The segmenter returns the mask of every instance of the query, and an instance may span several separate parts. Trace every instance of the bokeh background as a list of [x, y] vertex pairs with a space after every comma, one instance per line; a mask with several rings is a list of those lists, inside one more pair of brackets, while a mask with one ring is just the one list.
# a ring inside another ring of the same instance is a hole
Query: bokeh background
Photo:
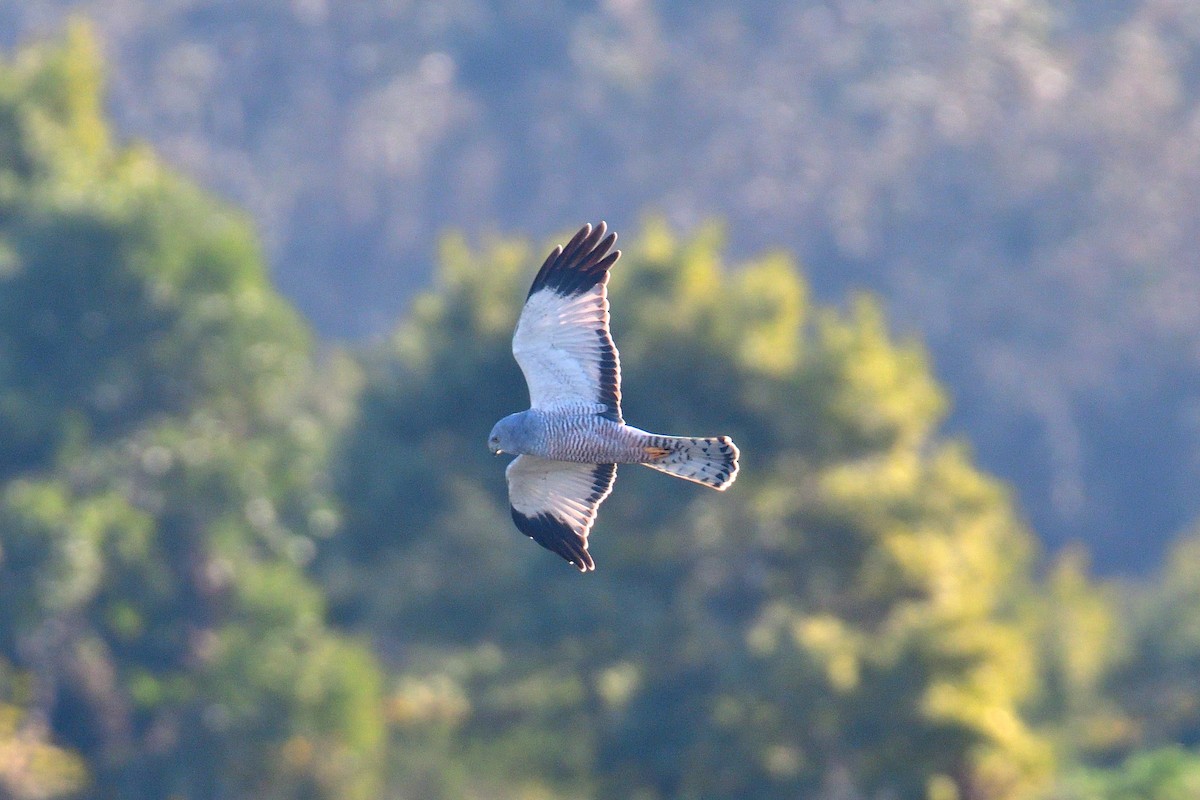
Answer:
[[[1200, 102], [1200, 6], [1190, 0], [939, 0], [494, 2], [0, 0], [0, 797], [24, 798], [815, 798], [819, 800], [1182, 800], [1200, 793]], [[626, 467], [592, 537], [599, 573], [581, 577], [511, 529], [499, 462], [481, 444], [493, 420], [527, 402], [507, 341], [533, 270], [551, 244], [601, 217], [623, 235], [612, 319], [626, 374], [626, 417], [649, 430], [733, 434], [746, 456], [737, 487], [721, 497]]]

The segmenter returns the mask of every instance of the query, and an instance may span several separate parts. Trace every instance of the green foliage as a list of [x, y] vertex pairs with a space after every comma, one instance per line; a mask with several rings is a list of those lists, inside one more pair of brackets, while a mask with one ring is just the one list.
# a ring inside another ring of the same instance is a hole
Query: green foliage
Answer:
[[1200, 795], [1200, 756], [1177, 747], [1171, 747], [1138, 754], [1128, 759], [1117, 768], [1084, 770], [1067, 779], [1049, 796], [1051, 800], [1190, 800]]
[[6, 663], [0, 663], [0, 796], [14, 800], [44, 800], [74, 796], [86, 783], [86, 773], [81, 759], [48, 741], [46, 726], [37, 714], [28, 712], [29, 699], [27, 695], [32, 683], [29, 675], [13, 669]]
[[145, 150], [113, 148], [99, 112], [99, 67], [89, 37], [77, 27], [66, 45], [28, 50], [0, 73], [0, 119], [12, 135], [0, 160], [0, 427], [9, 432], [0, 448], [0, 477], [49, 465], [60, 450], [113, 439], [162, 413], [187, 414], [198, 398], [264, 405], [289, 388], [303, 364], [308, 335], [291, 309], [265, 283], [257, 246], [244, 217], [218, 205], [169, 171]]
[[1200, 683], [1200, 530], [1194, 530], [1176, 543], [1161, 573], [1130, 593], [1127, 634], [1129, 647], [1108, 675], [1108, 690], [1131, 720], [1134, 734], [1127, 747], [1158, 747], [1173, 743], [1193, 747], [1200, 746], [1200, 697], [1195, 689]]
[[1045, 601], [1035, 604], [1040, 649], [1041, 687], [1034, 716], [1053, 733], [1063, 764], [1063, 777], [1048, 796], [1052, 800], [1121, 800], [1194, 797], [1200, 789], [1200, 761], [1193, 750], [1200, 741], [1200, 713], [1195, 689], [1200, 678], [1200, 636], [1196, 635], [1200, 609], [1200, 539], [1195, 531], [1178, 539], [1161, 573], [1141, 583], [1096, 584], [1087, 579], [1085, 558], [1079, 550], [1063, 554], [1044, 582]]
[[[528, 404], [508, 343], [535, 255], [523, 242], [492, 241], [477, 252], [455, 237], [444, 242], [436, 290], [419, 299], [383, 354], [376, 355], [338, 463], [346, 526], [318, 563], [340, 619], [372, 633], [404, 676], [397, 703], [421, 686], [443, 704], [397, 728], [401, 748], [443, 741], [440, 764], [475, 764], [474, 771], [513, 775], [515, 764], [565, 793], [588, 791], [611, 797], [794, 797], [846, 792], [998, 798], [1025, 797], [1051, 765], [1048, 744], [1022, 720], [1022, 707], [1036, 685], [1035, 653], [1018, 609], [1029, 593], [1029, 542], [1003, 489], [974, 468], [962, 446], [933, 438], [944, 403], [917, 345], [893, 342], [873, 300], [859, 297], [847, 312], [812, 307], [794, 264], [777, 254], [729, 270], [722, 264], [720, 232], [712, 227], [683, 242], [652, 219], [613, 272], [613, 326], [623, 357], [626, 417], [647, 430], [733, 434], [746, 455], [739, 483], [722, 497], [626, 466], [592, 537], [600, 572], [581, 580], [515, 534], [506, 514], [502, 463], [486, 453], [482, 440], [495, 418]], [[471, 652], [493, 654], [493, 674], [467, 669]], [[442, 784], [427, 796], [456, 796], [455, 786]]]
[[1123, 595], [1116, 586], [1096, 583], [1089, 576], [1086, 554], [1078, 547], [1061, 553], [1042, 582], [1043, 601], [1032, 605], [1041, 676], [1034, 716], [1042, 725], [1050, 726], [1064, 762], [1111, 760], [1115, 753], [1126, 752], [1136, 737], [1136, 724], [1110, 693], [1107, 685], [1129, 646], [1129, 630], [1121, 625], [1119, 617]]
[[54, 756], [86, 776], [94, 796], [132, 798], [370, 798], [376, 796], [385, 736], [381, 678], [372, 652], [326, 627], [324, 598], [303, 573], [321, 537], [338, 521], [324, 486], [325, 453], [339, 394], [336, 363], [318, 390], [309, 333], [295, 313], [270, 287], [256, 242], [245, 219], [191, 186], [143, 150], [114, 147], [100, 114], [99, 67], [87, 31], [77, 28], [63, 45], [31, 49], [0, 69], [0, 124], [8, 134], [0, 158], [0, 429], [0, 657], [31, 684], [20, 710], [46, 720], [52, 740], [77, 755]]

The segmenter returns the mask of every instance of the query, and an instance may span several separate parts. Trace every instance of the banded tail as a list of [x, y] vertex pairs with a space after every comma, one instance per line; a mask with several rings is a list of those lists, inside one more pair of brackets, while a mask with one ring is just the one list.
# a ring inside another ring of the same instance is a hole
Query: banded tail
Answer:
[[703, 438], [650, 435], [645, 448], [647, 460], [642, 462], [645, 466], [722, 491], [728, 488], [735, 480], [739, 469], [739, 450], [728, 436]]

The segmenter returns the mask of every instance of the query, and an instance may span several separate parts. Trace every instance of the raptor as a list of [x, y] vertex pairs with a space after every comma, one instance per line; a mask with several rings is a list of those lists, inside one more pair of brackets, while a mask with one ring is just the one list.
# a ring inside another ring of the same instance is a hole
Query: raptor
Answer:
[[621, 251], [613, 249], [616, 238], [601, 221], [595, 228], [585, 224], [566, 245], [554, 248], [534, 278], [513, 337], [513, 352], [529, 388], [530, 408], [497, 421], [488, 438], [491, 452], [518, 455], [505, 469], [512, 515], [517, 528], [585, 573], [596, 568], [588, 549], [588, 538], [600, 505], [611, 492], [619, 463], [639, 464], [722, 491], [728, 488], [737, 477], [739, 451], [729, 437], [687, 437], [653, 434], [625, 423], [621, 409], [621, 374], [619, 356], [609, 330], [608, 276]]

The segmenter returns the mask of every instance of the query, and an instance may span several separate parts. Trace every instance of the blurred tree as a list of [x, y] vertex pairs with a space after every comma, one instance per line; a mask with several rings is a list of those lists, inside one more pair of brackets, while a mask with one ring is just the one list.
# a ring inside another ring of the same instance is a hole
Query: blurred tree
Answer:
[[26, 50], [0, 69], [0, 425], [0, 658], [27, 682], [28, 712], [47, 722], [50, 739], [77, 753], [88, 775], [90, 796], [132, 798], [370, 798], [376, 796], [384, 736], [380, 676], [372, 653], [326, 628], [324, 598], [303, 574], [317, 537], [332, 530], [337, 520], [324, 486], [325, 447], [339, 394], [335, 381], [314, 382], [311, 335], [292, 309], [271, 289], [248, 222], [176, 176], [146, 150], [114, 147], [101, 114], [99, 65], [87, 30], [76, 27], [64, 44]]
[[78, 756], [50, 743], [46, 723], [36, 712], [30, 713], [29, 687], [33, 684], [29, 677], [5, 664], [0, 666], [0, 796], [6, 800], [48, 800], [72, 796], [85, 785], [86, 775], [82, 761]]
[[[616, 269], [612, 285], [615, 337], [623, 354], [626, 418], [652, 430], [733, 434], [744, 450], [743, 473], [734, 489], [721, 497], [626, 466], [592, 536], [600, 573], [580, 579], [518, 536], [505, 513], [503, 463], [488, 455], [482, 441], [495, 418], [528, 404], [508, 343], [536, 255], [526, 244], [492, 240], [476, 252], [457, 236], [444, 241], [435, 291], [421, 297], [384, 351], [371, 356], [357, 420], [346, 433], [336, 480], [347, 523], [318, 559], [338, 619], [371, 633], [404, 676], [397, 699], [403, 709], [415, 686], [442, 700], [398, 729], [402, 743], [442, 741], [442, 763], [488, 765], [475, 771], [543, 781], [565, 792], [594, 791], [604, 797], [912, 797], [993, 799], [1027, 797], [1051, 766], [1051, 750], [1021, 717], [1036, 682], [1035, 647], [1020, 609], [1029, 596], [1030, 543], [1003, 488], [974, 469], [963, 447], [934, 437], [944, 403], [919, 346], [893, 342], [875, 302], [861, 297], [845, 312], [813, 307], [793, 262], [777, 253], [728, 271], [722, 264], [720, 231], [710, 227], [686, 242], [652, 219]], [[445, 784], [428, 796], [456, 796]]]
[[164, 414], [185, 414], [197, 403], [228, 394], [228, 400], [267, 407], [304, 366], [310, 337], [293, 312], [267, 285], [254, 236], [245, 217], [213, 203], [208, 197], [170, 172], [146, 149], [113, 147], [100, 108], [101, 77], [95, 46], [85, 28], [76, 25], [64, 45], [27, 49], [0, 73], [0, 270], [0, 422], [7, 434], [0, 448], [0, 477], [49, 465], [61, 449], [108, 441]]
[[1190, 800], [1200, 795], [1200, 756], [1177, 747], [1170, 747], [1136, 754], [1114, 768], [1082, 770], [1068, 777], [1048, 796], [1048, 800]]
[[1089, 574], [1087, 554], [1078, 547], [1066, 550], [1055, 559], [1041, 584], [1041, 598], [1030, 606], [1039, 649], [1040, 689], [1034, 705], [1033, 719], [1051, 731], [1063, 763], [1108, 763], [1137, 743], [1138, 725], [1109, 690], [1113, 671], [1125, 660], [1130, 643], [1130, 631], [1120, 623], [1127, 593], [1121, 586], [1096, 582]]
[[1169, 553], [1161, 574], [1131, 588], [1127, 623], [1129, 644], [1122, 657], [1109, 673], [1107, 690], [1131, 719], [1136, 735], [1129, 744], [1130, 749], [1181, 745], [1192, 749], [1200, 746], [1200, 648], [1200, 528], [1179, 540]]

